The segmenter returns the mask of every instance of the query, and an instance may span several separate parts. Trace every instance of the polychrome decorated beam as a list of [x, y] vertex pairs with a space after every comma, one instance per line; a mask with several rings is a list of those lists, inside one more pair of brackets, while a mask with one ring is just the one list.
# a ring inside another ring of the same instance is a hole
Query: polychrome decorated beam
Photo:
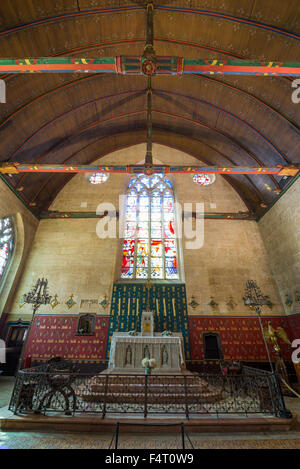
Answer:
[[115, 56], [117, 57], [99, 58], [80, 58], [58, 57], [30, 58], [4, 58], [0, 59], [0, 73], [4, 74], [21, 73], [104, 73], [140, 75], [171, 75], [194, 74], [248, 75], [261, 76], [300, 76], [300, 63], [296, 62], [257, 61], [241, 60], [188, 59], [180, 57], [156, 56], [151, 59], [137, 56]]
[[286, 166], [278, 165], [274, 167], [255, 167], [233, 166], [228, 167], [210, 166], [199, 167], [197, 166], [177, 166], [155, 165], [138, 165], [116, 166], [71, 165], [30, 164], [2, 162], [0, 165], [0, 174], [37, 173], [93, 173], [97, 172], [138, 174], [143, 172], [147, 175], [157, 173], [164, 174], [173, 173], [203, 173], [228, 174], [245, 174], [249, 175], [264, 174], [269, 174], [281, 176], [296, 176], [300, 170], [300, 165], [292, 165]]
[[[43, 211], [40, 216], [41, 219], [72, 219], [103, 218], [107, 216], [107, 214], [99, 214], [95, 212], [81, 212], [59, 211]], [[256, 220], [257, 218], [255, 215], [249, 212], [239, 212], [235, 213], [227, 212], [204, 212], [201, 214], [197, 214], [193, 212], [190, 214], [192, 218], [201, 218], [205, 219], [234, 220]], [[119, 219], [119, 213], [120, 212], [116, 211], [115, 217]], [[110, 213], [110, 217], [112, 216]]]
[[233, 75], [276, 76], [300, 76], [300, 63], [295, 63], [267, 61], [257, 61], [235, 60], [216, 60], [194, 59], [183, 59], [183, 74], [210, 74]]

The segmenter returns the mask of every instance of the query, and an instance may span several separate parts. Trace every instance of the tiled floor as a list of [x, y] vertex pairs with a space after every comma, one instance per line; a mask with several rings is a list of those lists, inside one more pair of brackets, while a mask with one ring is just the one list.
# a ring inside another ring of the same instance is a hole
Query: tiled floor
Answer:
[[4, 376], [0, 375], [0, 408], [7, 406], [8, 406], [12, 392], [14, 384], [15, 378], [10, 376]]
[[[112, 434], [94, 433], [76, 433], [66, 432], [62, 433], [22, 432], [0, 432], [0, 449], [98, 449], [108, 449], [112, 438]], [[200, 433], [192, 433], [188, 435], [196, 449], [300, 449], [300, 424], [294, 430], [286, 433], [257, 433], [223, 434], [212, 433], [208, 434]], [[182, 449], [180, 435], [172, 434], [126, 434], [120, 433], [118, 449]], [[7, 409], [15, 378], [0, 376], [0, 417], [8, 413]], [[293, 413], [298, 415], [298, 421], [300, 422], [300, 399], [286, 397], [286, 405]], [[190, 448], [189, 442], [186, 440], [186, 449]]]
[[[111, 435], [95, 434], [90, 433], [86, 434], [76, 434], [67, 432], [58, 434], [40, 433], [0, 432], [0, 449], [108, 449], [111, 441]], [[267, 438], [266, 435], [257, 436], [249, 435], [243, 435], [243, 438], [236, 435], [227, 435], [227, 437], [216, 435], [207, 435], [191, 434], [189, 436], [195, 449], [300, 449], [300, 438], [286, 438], [280, 437]], [[180, 436], [162, 435], [158, 436], [148, 435], [128, 434], [126, 435], [120, 435], [119, 440], [118, 449], [182, 449]], [[186, 439], [186, 449], [192, 448]]]

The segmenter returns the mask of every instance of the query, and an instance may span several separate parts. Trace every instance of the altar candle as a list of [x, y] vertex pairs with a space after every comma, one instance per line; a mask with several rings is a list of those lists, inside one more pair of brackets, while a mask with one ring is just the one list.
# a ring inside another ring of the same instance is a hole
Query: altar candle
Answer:
[[163, 302], [164, 310], [163, 314], [164, 316], [164, 327], [166, 330], [168, 326], [167, 324], [167, 320], [166, 305], [165, 298], [163, 298]]

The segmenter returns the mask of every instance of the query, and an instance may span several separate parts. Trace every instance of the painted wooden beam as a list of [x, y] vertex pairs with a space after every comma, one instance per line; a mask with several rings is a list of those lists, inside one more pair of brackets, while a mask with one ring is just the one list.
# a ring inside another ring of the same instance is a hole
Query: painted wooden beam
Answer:
[[137, 174], [143, 172], [148, 175], [157, 173], [164, 174], [208, 173], [223, 174], [245, 174], [249, 175], [270, 174], [281, 176], [296, 176], [300, 170], [300, 165], [288, 165], [286, 166], [278, 165], [274, 167], [257, 167], [235, 166], [224, 167], [214, 166], [178, 166], [156, 165], [132, 165], [118, 166], [112, 165], [108, 166], [78, 165], [32, 164], [2, 162], [0, 165], [0, 174], [39, 173], [93, 173], [97, 172], [114, 173], [122, 173]]
[[300, 63], [292, 62], [294, 63], [269, 61], [257, 61], [235, 60], [216, 60], [194, 59], [183, 59], [183, 74], [191, 73], [196, 74], [208, 74], [212, 75], [216, 74], [225, 75], [243, 75], [266, 76], [300, 76]]
[[150, 60], [144, 57], [136, 56], [115, 56], [117, 57], [99, 58], [81, 58], [59, 57], [25, 58], [0, 58], [0, 73], [6, 74], [19, 73], [105, 73], [139, 75], [171, 75], [194, 74], [246, 75], [263, 76], [300, 76], [300, 62], [294, 62], [257, 61], [241, 60], [188, 59], [174, 56], [158, 56], [154, 57]]
[[[40, 216], [40, 219], [95, 219], [100, 219], [105, 218], [108, 214], [104, 212], [104, 214], [98, 214], [95, 212], [86, 211], [88, 212], [57, 211], [43, 211]], [[253, 214], [249, 212], [239, 212], [235, 213], [229, 212], [206, 212], [199, 214], [197, 214], [197, 218], [208, 219], [231, 220], [257, 220], [257, 217]], [[196, 218], [196, 213], [191, 211], [190, 215], [192, 218]], [[120, 212], [116, 211], [115, 216], [117, 218], [119, 218], [119, 213]]]

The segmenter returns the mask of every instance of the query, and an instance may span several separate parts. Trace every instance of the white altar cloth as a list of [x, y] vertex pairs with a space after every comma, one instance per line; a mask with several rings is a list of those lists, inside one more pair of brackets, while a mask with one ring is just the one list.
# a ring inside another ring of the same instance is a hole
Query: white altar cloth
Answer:
[[161, 333], [156, 333], [152, 336], [144, 336], [140, 335], [132, 336], [123, 332], [115, 332], [112, 337], [111, 342], [109, 363], [108, 367], [124, 371], [142, 371], [143, 369], [141, 362], [148, 354], [148, 358], [155, 358], [157, 363], [156, 371], [180, 371], [185, 368], [183, 338], [181, 333], [173, 333], [172, 336], [162, 336]]

